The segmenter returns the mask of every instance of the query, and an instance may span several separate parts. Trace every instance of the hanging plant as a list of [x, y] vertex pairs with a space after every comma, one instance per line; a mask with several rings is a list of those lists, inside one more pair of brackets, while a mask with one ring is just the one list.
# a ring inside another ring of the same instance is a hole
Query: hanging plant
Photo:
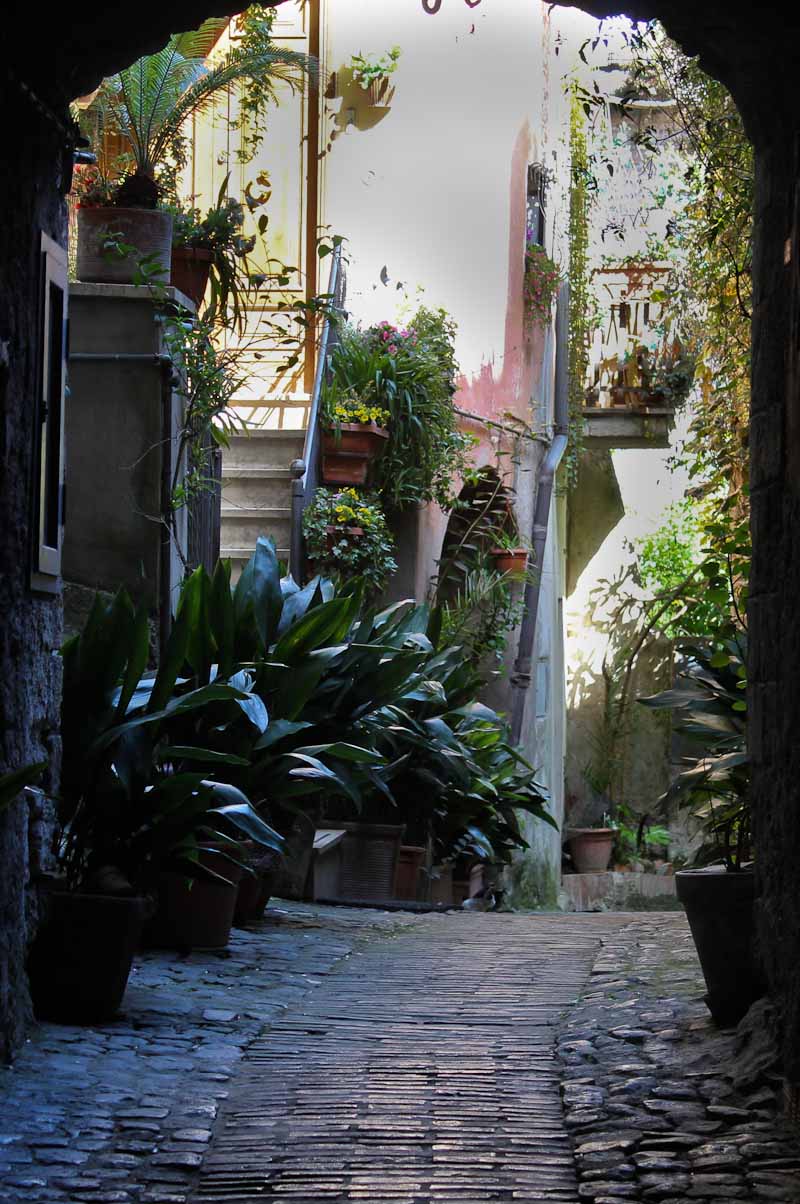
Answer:
[[549, 324], [561, 277], [559, 267], [546, 253], [543, 247], [536, 242], [529, 227], [526, 239], [524, 288], [524, 305], [526, 318], [529, 324], [545, 327]]

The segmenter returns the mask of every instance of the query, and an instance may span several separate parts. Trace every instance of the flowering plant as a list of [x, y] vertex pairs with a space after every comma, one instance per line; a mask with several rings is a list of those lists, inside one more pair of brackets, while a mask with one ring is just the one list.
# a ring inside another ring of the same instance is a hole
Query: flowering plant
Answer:
[[333, 426], [338, 426], [344, 423], [365, 424], [375, 423], [378, 427], [385, 428], [388, 424], [390, 416], [388, 410], [380, 406], [372, 404], [354, 394], [342, 397], [326, 396], [323, 402], [323, 420]]
[[105, 207], [113, 204], [113, 199], [115, 187], [105, 176], [98, 166], [94, 164], [76, 164], [74, 171], [71, 192], [79, 208], [88, 208]]
[[353, 488], [334, 490], [319, 488], [303, 517], [303, 528], [308, 556], [314, 561], [317, 572], [339, 583], [354, 577], [363, 577], [371, 593], [376, 594], [383, 589], [389, 576], [398, 569], [394, 556], [394, 542], [387, 526], [385, 516], [378, 500]]
[[550, 322], [553, 304], [560, 281], [560, 269], [548, 256], [543, 247], [536, 243], [530, 227], [527, 232], [526, 241], [524, 291], [524, 306], [526, 315], [530, 323], [544, 327]]
[[404, 352], [412, 351], [417, 345], [418, 337], [416, 330], [411, 328], [401, 330], [385, 320], [368, 329], [367, 336], [372, 339], [375, 345], [388, 355], [395, 357]]

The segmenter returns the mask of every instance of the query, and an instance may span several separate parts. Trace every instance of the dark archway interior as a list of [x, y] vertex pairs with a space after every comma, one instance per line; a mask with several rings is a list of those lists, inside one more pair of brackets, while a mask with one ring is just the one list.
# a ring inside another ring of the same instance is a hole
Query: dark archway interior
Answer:
[[[636, 0], [626, 5], [588, 0], [582, 7], [600, 18], [624, 10], [631, 17], [657, 17], [680, 44], [731, 89], [757, 149], [756, 280], [753, 330], [752, 479], [753, 570], [750, 610], [750, 743], [754, 764], [754, 796], [762, 928], [770, 978], [783, 1011], [784, 1069], [791, 1082], [800, 1083], [800, 897], [796, 879], [800, 856], [800, 739], [800, 623], [796, 620], [800, 586], [800, 336], [800, 108], [795, 97], [800, 65], [800, 11], [785, 16], [783, 6], [733, 3], [728, 0]], [[8, 58], [0, 87], [5, 125], [0, 236], [0, 445], [3, 467], [0, 492], [0, 761], [20, 764], [46, 753], [57, 760], [58, 689], [56, 657], [61, 620], [58, 599], [30, 597], [26, 573], [28, 494], [32, 486], [30, 398], [36, 382], [30, 348], [35, 335], [38, 231], [63, 242], [65, 219], [61, 196], [66, 186], [70, 155], [64, 103], [94, 86], [100, 78], [161, 45], [172, 30], [192, 28], [207, 16], [234, 12], [243, 5], [235, 0], [141, 0], [131, 11], [87, 1], [44, 13], [38, 5], [15, 3], [3, 13]], [[9, 1048], [19, 1043], [26, 1019], [25, 1003], [19, 1004], [26, 926], [24, 894], [5, 868], [25, 863], [28, 833], [6, 822], [0, 832], [0, 955], [13, 970], [0, 984], [0, 1009]]]

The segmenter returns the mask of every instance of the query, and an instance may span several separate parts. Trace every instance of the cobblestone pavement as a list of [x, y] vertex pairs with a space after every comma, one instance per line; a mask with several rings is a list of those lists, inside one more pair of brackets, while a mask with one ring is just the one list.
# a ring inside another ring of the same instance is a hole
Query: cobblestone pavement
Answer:
[[616, 915], [562, 916], [460, 913], [429, 917], [421, 927], [363, 951], [339, 966], [326, 984], [249, 1048], [235, 1088], [223, 1107], [212, 1148], [202, 1170], [194, 1204], [235, 1204], [268, 1199], [307, 1203], [338, 1202], [487, 1204], [491, 1201], [577, 1201], [577, 1187], [570, 1145], [561, 1110], [555, 1040], [558, 1022], [588, 978], [601, 934], [615, 931], [621, 923]]
[[559, 1039], [566, 1120], [572, 1135], [580, 1183], [580, 1198], [598, 1204], [620, 1204], [622, 1200], [683, 1204], [778, 1201], [800, 1204], [800, 1142], [779, 1121], [779, 1080], [771, 1073], [770, 1048], [762, 1036], [768, 1020], [768, 1005], [758, 1004], [737, 1032], [716, 1030], [702, 1001], [704, 983], [683, 914], [640, 915], [607, 937], [579, 1006], [570, 1011]]
[[257, 931], [236, 932], [228, 955], [148, 955], [138, 962], [119, 1022], [91, 1029], [40, 1025], [12, 1069], [0, 1070], [0, 1202], [34, 1200], [42, 1204], [252, 1204], [256, 1201], [487, 1204], [492, 1201], [618, 1204], [622, 1200], [691, 1204], [704, 1201], [800, 1201], [798, 1148], [776, 1119], [775, 1082], [765, 1079], [758, 1049], [740, 1051], [735, 1035], [715, 1033], [701, 1001], [702, 981], [682, 914], [525, 915], [457, 913], [424, 916], [286, 904], [271, 910]]
[[0, 1067], [0, 1200], [110, 1204], [171, 1204], [185, 1199], [189, 1183], [203, 1157], [220, 1101], [226, 1096], [241, 1053], [267, 1025], [298, 1006], [344, 956], [417, 921], [410, 915], [291, 905], [271, 909], [257, 931], [235, 930], [226, 954], [195, 954], [182, 958], [166, 953], [150, 953], [137, 960], [124, 1000], [124, 1014], [114, 1023], [92, 1028], [39, 1024], [11, 1069]]

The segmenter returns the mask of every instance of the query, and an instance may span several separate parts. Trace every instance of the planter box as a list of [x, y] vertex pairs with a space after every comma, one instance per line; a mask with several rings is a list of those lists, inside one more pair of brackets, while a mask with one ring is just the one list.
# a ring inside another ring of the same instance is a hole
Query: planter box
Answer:
[[389, 432], [373, 423], [367, 424], [343, 424], [338, 428], [323, 429], [322, 442], [322, 476], [324, 484], [362, 485], [367, 482], [370, 464], [382, 454]]
[[341, 843], [340, 900], [353, 902], [370, 901], [386, 901], [393, 898], [395, 879], [404, 825], [366, 824], [334, 821], [336, 830], [344, 832], [344, 838]]
[[[77, 256], [76, 273], [80, 282], [129, 284], [134, 282], [139, 268], [139, 260], [146, 256], [155, 258], [151, 263], [157, 263], [162, 269], [157, 281], [162, 285], [169, 285], [172, 250], [172, 215], [159, 210], [117, 207], [80, 207], [77, 211]], [[112, 235], [134, 248], [134, 252], [121, 258], [104, 254], [103, 243]]]

